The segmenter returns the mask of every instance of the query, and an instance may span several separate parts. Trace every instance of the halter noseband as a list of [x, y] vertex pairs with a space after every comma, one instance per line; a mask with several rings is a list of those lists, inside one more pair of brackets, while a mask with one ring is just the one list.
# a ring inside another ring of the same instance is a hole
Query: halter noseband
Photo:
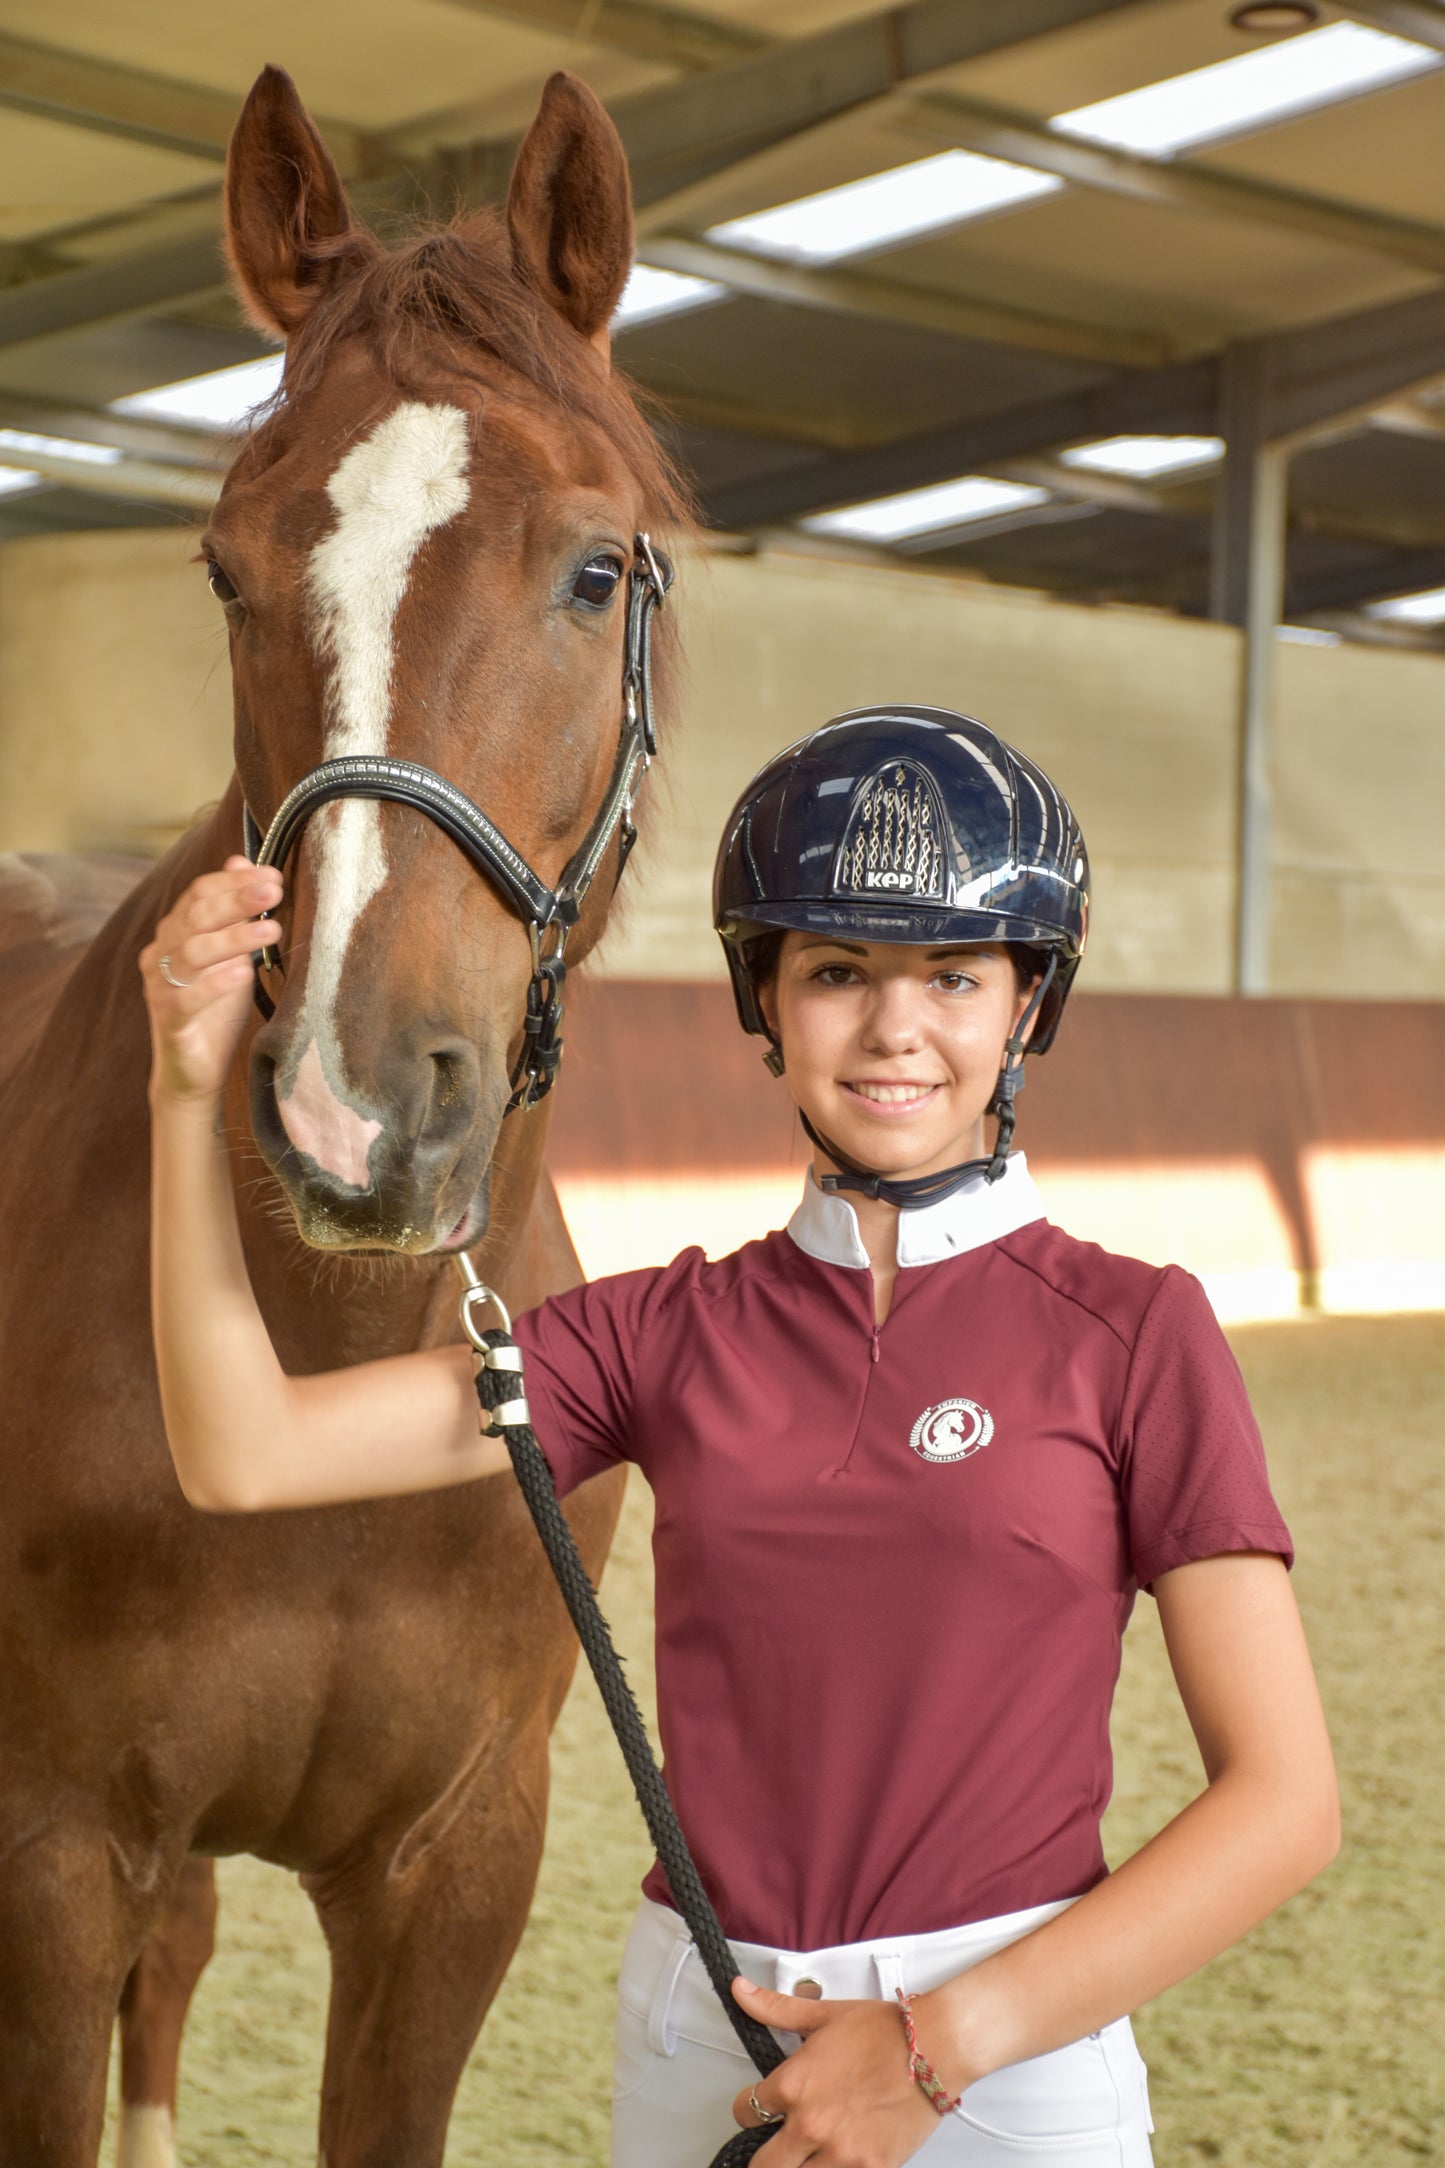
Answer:
[[[566, 941], [614, 837], [619, 839], [618, 880], [637, 835], [632, 817], [636, 788], [657, 750], [651, 681], [651, 618], [672, 584], [673, 567], [642, 532], [634, 538], [635, 561], [629, 576], [623, 679], [623, 714], [619, 746], [609, 785], [587, 835], [553, 890], [544, 883], [485, 813], [465, 793], [426, 766], [381, 756], [349, 755], [323, 762], [297, 782], [283, 800], [263, 835], [247, 804], [243, 806], [245, 853], [257, 865], [283, 866], [308, 819], [324, 803], [348, 797], [410, 805], [438, 825], [500, 894], [529, 931], [532, 959], [521, 1050], [512, 1077], [507, 1111], [534, 1106], [551, 1088], [561, 1063]], [[256, 953], [255, 1000], [267, 1020], [276, 1012], [260, 976], [282, 967], [275, 949]]]

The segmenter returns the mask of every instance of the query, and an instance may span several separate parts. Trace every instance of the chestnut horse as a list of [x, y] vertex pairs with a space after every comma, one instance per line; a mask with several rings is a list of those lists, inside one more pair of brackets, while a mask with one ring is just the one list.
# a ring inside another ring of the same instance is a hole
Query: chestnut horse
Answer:
[[[231, 634], [237, 774], [216, 810], [135, 886], [85, 947], [76, 932], [110, 875], [10, 861], [23, 946], [0, 976], [0, 1114], [3, 1535], [0, 1539], [0, 2161], [19, 2168], [94, 2168], [112, 2027], [121, 2013], [125, 2160], [167, 2162], [184, 2005], [210, 1950], [213, 1856], [248, 1851], [301, 1873], [329, 1943], [332, 1977], [319, 2142], [328, 2168], [423, 2168], [440, 2162], [458, 2076], [523, 1928], [543, 1844], [549, 1734], [573, 1670], [575, 1646], [511, 1477], [389, 1503], [235, 1519], [195, 1513], [179, 1495], [162, 1432], [147, 1323], [148, 1045], [136, 956], [181, 888], [241, 847], [243, 798], [263, 823], [295, 780], [325, 757], [371, 751], [434, 768], [479, 804], [553, 887], [604, 797], [620, 742], [626, 596], [636, 533], [678, 528], [685, 511], [662, 455], [608, 362], [607, 327], [629, 270], [632, 227], [625, 161], [611, 123], [580, 83], [554, 76], [519, 154], [506, 207], [384, 247], [356, 223], [326, 149], [283, 73], [266, 70], [237, 120], [226, 177], [227, 242], [238, 290], [252, 318], [287, 341], [284, 396], [244, 441], [200, 550]], [[348, 801], [318, 811], [291, 862], [277, 1012], [241, 1049], [224, 1109], [249, 1272], [283, 1366], [306, 1373], [454, 1337], [460, 1246], [516, 1308], [581, 1278], [543, 1162], [548, 1105], [505, 1114], [532, 969], [525, 927], [448, 838], [405, 804]], [[571, 1515], [591, 1570], [600, 1573], [621, 1497], [610, 1476], [579, 1491]], [[570, 943], [573, 960], [599, 937], [617, 865], [615, 842]]]

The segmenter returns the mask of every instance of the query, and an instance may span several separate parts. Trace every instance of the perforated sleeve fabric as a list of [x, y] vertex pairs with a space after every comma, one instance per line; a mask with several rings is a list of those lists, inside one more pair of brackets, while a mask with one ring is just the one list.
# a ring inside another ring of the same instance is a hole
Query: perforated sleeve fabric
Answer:
[[538, 1442], [549, 1462], [559, 1496], [616, 1463], [632, 1458], [633, 1410], [639, 1360], [651, 1322], [672, 1286], [702, 1261], [702, 1251], [692, 1249], [666, 1266], [602, 1278], [549, 1299], [516, 1320], [515, 1336], [524, 1353], [526, 1389]]
[[1277, 1552], [1289, 1567], [1294, 1556], [1290, 1534], [1272, 1495], [1262, 1441], [1237, 1364], [1200, 1283], [1179, 1267], [1168, 1267], [1146, 1309], [1134, 1343], [1119, 1416], [1118, 1466], [1134, 1571], [1140, 1586], [1150, 1590], [1156, 1577], [1184, 1563], [1227, 1552], [1251, 1550]]

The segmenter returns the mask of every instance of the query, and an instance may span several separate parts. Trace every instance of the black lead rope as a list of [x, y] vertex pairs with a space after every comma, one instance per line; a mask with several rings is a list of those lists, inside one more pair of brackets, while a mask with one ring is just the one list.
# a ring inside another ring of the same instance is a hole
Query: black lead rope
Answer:
[[[490, 1304], [506, 1319], [506, 1311], [493, 1293], [476, 1281], [468, 1259], [461, 1262], [468, 1285], [461, 1304], [463, 1324], [479, 1357], [476, 1386], [486, 1433], [503, 1437], [520, 1487], [593, 1674], [624, 1759], [657, 1856], [666, 1873], [675, 1902], [736, 2035], [764, 2078], [786, 2059], [770, 2031], [746, 2015], [732, 1998], [731, 1983], [740, 1970], [702, 1883], [652, 1751], [641, 1716], [586, 1569], [560, 1505], [548, 1462], [537, 1443], [523, 1391], [522, 1354], [508, 1329], [478, 1330], [470, 1316], [473, 1305]], [[774, 2124], [739, 2130], [717, 2154], [710, 2168], [743, 2168], [776, 2131]]]

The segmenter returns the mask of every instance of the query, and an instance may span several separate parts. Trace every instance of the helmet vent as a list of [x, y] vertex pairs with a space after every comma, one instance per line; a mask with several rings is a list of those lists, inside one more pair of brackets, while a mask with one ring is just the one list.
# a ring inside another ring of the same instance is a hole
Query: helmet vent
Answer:
[[944, 896], [943, 821], [941, 806], [931, 777], [911, 761], [893, 759], [875, 771], [857, 790], [836, 854], [830, 886], [833, 894], [930, 900]]

